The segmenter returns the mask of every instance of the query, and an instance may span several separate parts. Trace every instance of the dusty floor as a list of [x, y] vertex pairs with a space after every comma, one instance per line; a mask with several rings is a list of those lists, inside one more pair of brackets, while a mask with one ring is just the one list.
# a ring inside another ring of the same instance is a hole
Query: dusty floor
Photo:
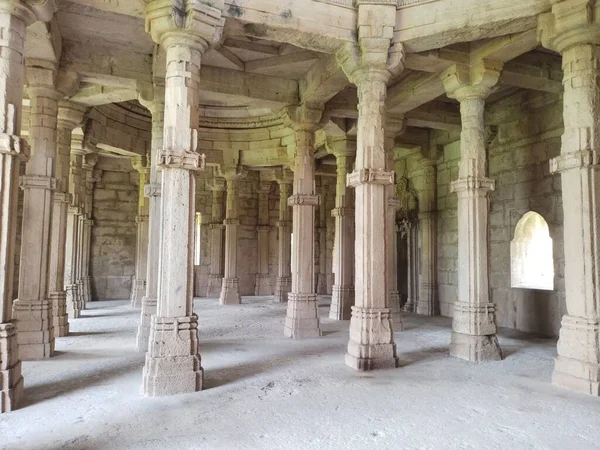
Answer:
[[[95, 302], [82, 318], [72, 322], [72, 335], [57, 341], [58, 356], [48, 361], [24, 363], [26, 406], [0, 418], [0, 447], [6, 449], [252, 449], [600, 449], [600, 399], [579, 395], [552, 387], [549, 382], [555, 351], [554, 340], [528, 338], [511, 332], [500, 337], [507, 359], [501, 362], [476, 365], [448, 357], [449, 319], [405, 317], [406, 331], [395, 334], [403, 368], [371, 373], [357, 373], [343, 364], [348, 325], [323, 319], [324, 338], [310, 341], [288, 341], [282, 334], [285, 305], [271, 303], [269, 298], [245, 298], [246, 305], [222, 307], [214, 300], [197, 299], [196, 308], [200, 316], [205, 388], [204, 392], [161, 399], [144, 398], [139, 394], [143, 356], [135, 352], [134, 341], [139, 312], [130, 309], [127, 302]], [[326, 317], [327, 307], [321, 308], [322, 317]]]

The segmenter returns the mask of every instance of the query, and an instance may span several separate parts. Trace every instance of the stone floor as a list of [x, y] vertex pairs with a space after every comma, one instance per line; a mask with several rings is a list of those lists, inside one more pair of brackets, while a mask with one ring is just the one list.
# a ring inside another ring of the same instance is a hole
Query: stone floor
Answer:
[[[348, 325], [323, 319], [324, 338], [310, 341], [289, 341], [282, 336], [285, 305], [271, 303], [270, 298], [245, 298], [242, 306], [220, 307], [216, 300], [197, 299], [195, 307], [200, 316], [203, 365], [206, 371], [204, 392], [155, 400], [139, 396], [143, 356], [134, 350], [134, 338], [139, 314], [122, 301], [94, 303], [72, 326], [72, 335], [57, 341], [58, 356], [48, 361], [23, 363], [26, 380], [26, 405], [20, 410], [0, 417], [0, 448], [7, 449], [235, 449], [521, 449], [592, 449], [600, 446], [600, 400], [554, 388], [549, 384], [556, 342], [505, 331], [500, 340], [507, 356], [504, 362], [475, 365], [447, 356], [451, 323], [445, 318], [405, 317], [405, 332], [395, 334], [403, 368], [360, 374], [343, 365]], [[321, 316], [326, 317], [327, 307], [321, 307]]]

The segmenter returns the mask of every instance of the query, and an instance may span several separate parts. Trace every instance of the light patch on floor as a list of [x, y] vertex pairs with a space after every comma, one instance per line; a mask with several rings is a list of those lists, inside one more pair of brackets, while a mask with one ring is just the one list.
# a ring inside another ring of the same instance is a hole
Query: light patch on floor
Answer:
[[200, 317], [201, 349], [205, 378], [205, 391], [168, 398], [144, 398], [139, 394], [144, 356], [135, 351], [134, 343], [139, 314], [122, 301], [92, 303], [81, 319], [71, 321], [72, 336], [56, 340], [57, 356], [51, 360], [23, 363], [26, 388], [26, 404], [18, 411], [0, 416], [0, 446], [4, 449], [179, 449], [485, 449], [593, 449], [600, 443], [600, 400], [553, 387], [550, 381], [556, 342], [506, 331], [499, 339], [507, 357], [504, 361], [477, 365], [449, 357], [450, 320], [443, 318], [405, 317], [405, 332], [395, 333], [402, 368], [362, 374], [346, 367], [343, 362], [348, 335], [348, 322], [337, 323], [327, 319], [326, 299], [322, 299], [323, 339], [292, 341], [283, 337], [284, 304], [275, 304], [267, 297], [244, 298], [245, 305], [221, 307], [216, 300], [196, 299], [196, 310]]

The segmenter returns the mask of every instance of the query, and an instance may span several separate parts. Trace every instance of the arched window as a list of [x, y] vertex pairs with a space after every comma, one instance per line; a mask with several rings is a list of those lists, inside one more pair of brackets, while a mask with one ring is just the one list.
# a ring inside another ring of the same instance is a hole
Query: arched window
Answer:
[[511, 287], [544, 290], [554, 290], [554, 274], [553, 247], [548, 225], [542, 216], [534, 212], [527, 212], [519, 221], [516, 226], [513, 240], [511, 244]]

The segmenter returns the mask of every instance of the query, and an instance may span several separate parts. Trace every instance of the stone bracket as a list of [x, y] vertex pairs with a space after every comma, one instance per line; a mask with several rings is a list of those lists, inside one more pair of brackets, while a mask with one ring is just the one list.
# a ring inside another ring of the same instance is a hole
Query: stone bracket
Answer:
[[355, 210], [354, 208], [344, 207], [338, 207], [340, 208], [336, 208], [332, 209], [331, 214], [332, 217], [336, 217], [353, 216], [355, 215]]
[[0, 154], [5, 154], [13, 156], [17, 156], [26, 161], [29, 157], [29, 147], [26, 141], [18, 136], [4, 133], [0, 133]]
[[193, 152], [186, 152], [184, 151], [176, 153], [172, 153], [167, 151], [159, 156], [158, 162], [157, 166], [163, 168], [176, 168], [195, 171], [200, 171], [205, 170], [205, 161], [206, 157], [204, 154], [200, 154]]
[[40, 189], [54, 191], [57, 189], [58, 182], [56, 178], [46, 176], [32, 175], [24, 175], [20, 177], [20, 187], [23, 189]]
[[319, 195], [294, 194], [288, 198], [288, 206], [318, 206], [322, 203]]
[[72, 200], [72, 194], [64, 192], [55, 192], [53, 196], [53, 199], [55, 203], [61, 203], [70, 204]]
[[161, 184], [159, 183], [149, 183], [151, 184], [146, 184], [144, 187], [144, 196], [147, 197], [160, 197], [161, 195]]
[[558, 173], [576, 169], [589, 168], [600, 169], [600, 154], [595, 151], [584, 150], [582, 151], [572, 152], [564, 154], [550, 160], [550, 173]]
[[240, 223], [239, 219], [225, 219], [223, 222], [223, 223], [225, 226], [232, 225], [239, 225]]
[[221, 229], [221, 231], [224, 227], [224, 224], [216, 223], [212, 223], [214, 224], [209, 224], [209, 228], [210, 230]]
[[355, 187], [366, 184], [385, 185], [389, 185], [394, 184], [395, 178], [395, 172], [391, 171], [386, 171], [383, 169], [364, 168], [362, 169], [356, 170], [347, 176], [347, 187]]
[[456, 193], [467, 191], [481, 190], [488, 191], [495, 191], [495, 181], [491, 179], [483, 177], [470, 177], [460, 179], [455, 181], [451, 183], [451, 192]]

